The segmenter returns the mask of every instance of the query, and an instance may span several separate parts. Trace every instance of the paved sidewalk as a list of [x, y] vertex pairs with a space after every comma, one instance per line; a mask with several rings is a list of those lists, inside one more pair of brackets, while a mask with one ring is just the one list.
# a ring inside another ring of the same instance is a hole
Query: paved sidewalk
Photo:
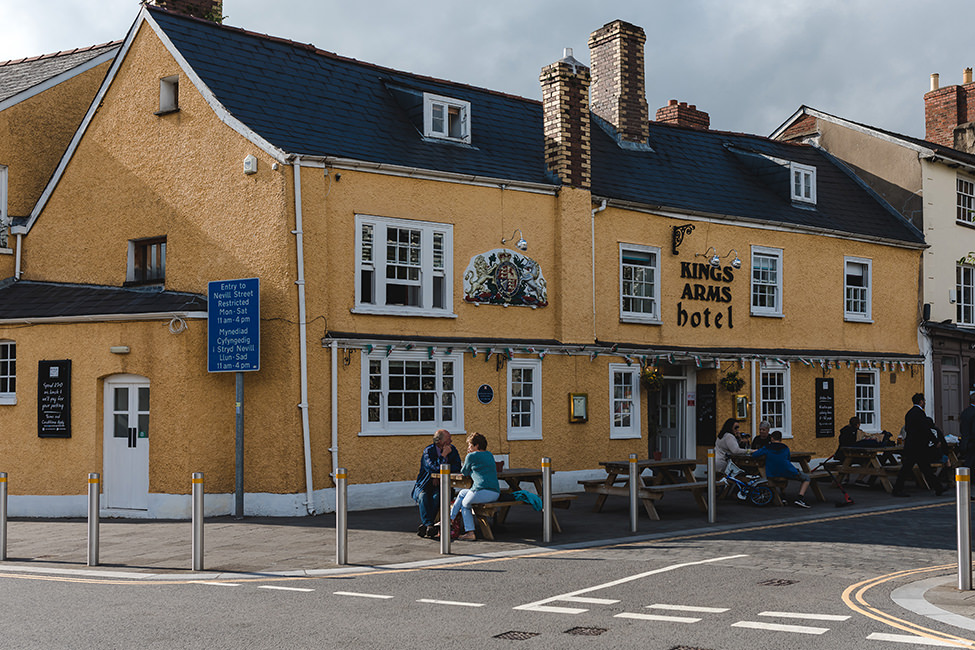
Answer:
[[[555, 510], [563, 532], [553, 534], [551, 546], [542, 543], [541, 514], [526, 507], [512, 509], [504, 526], [496, 528], [496, 541], [452, 542], [452, 555], [525, 552], [551, 547], [583, 546], [637, 539], [695, 535], [899, 508], [950, 501], [949, 494], [939, 499], [923, 492], [907, 499], [896, 499], [878, 489], [850, 489], [854, 504], [840, 508], [834, 506], [843, 499], [838, 489], [824, 486], [828, 503], [814, 502], [808, 511], [791, 506], [758, 508], [734, 499], [719, 501], [716, 523], [711, 526], [688, 493], [669, 494], [658, 505], [661, 521], [650, 521], [641, 508], [637, 534], [630, 533], [628, 501], [624, 498], [609, 498], [602, 512], [592, 513], [594, 495], [581, 494], [568, 510]], [[191, 525], [188, 521], [101, 519], [98, 567], [86, 567], [87, 523], [84, 519], [39, 519], [11, 518], [8, 523], [7, 561], [0, 563], [0, 571], [73, 573], [84, 570], [88, 575], [152, 579], [202, 577], [192, 572]], [[337, 569], [334, 514], [295, 518], [208, 518], [205, 522], [204, 574], [308, 575]], [[439, 541], [417, 537], [418, 516], [415, 507], [349, 512], [348, 559], [352, 567], [373, 567], [442, 560]], [[943, 577], [918, 582], [908, 601], [917, 604], [914, 611], [964, 627], [967, 620], [975, 630], [975, 591], [960, 592], [954, 582]]]

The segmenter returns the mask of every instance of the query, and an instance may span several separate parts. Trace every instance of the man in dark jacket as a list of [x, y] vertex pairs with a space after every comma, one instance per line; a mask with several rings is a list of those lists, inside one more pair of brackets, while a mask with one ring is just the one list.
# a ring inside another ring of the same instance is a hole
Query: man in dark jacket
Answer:
[[902, 461], [902, 466], [899, 472], [892, 492], [893, 496], [910, 496], [903, 491], [905, 480], [913, 475], [913, 469], [915, 465], [919, 467], [927, 482], [934, 489], [936, 496], [941, 496], [946, 489], [935, 475], [930, 465], [930, 456], [929, 449], [937, 443], [936, 427], [933, 421], [924, 411], [925, 399], [923, 394], [917, 393], [912, 398], [913, 406], [905, 416], [905, 431], [904, 450], [901, 457]]
[[417, 531], [417, 536], [433, 538], [438, 532], [434, 524], [439, 509], [437, 505], [440, 497], [440, 482], [438, 477], [441, 464], [448, 464], [452, 473], [461, 472], [461, 460], [458, 450], [451, 444], [451, 435], [446, 429], [440, 429], [434, 434], [433, 443], [425, 448], [421, 456], [421, 465], [412, 494], [413, 499], [418, 503], [421, 523]]

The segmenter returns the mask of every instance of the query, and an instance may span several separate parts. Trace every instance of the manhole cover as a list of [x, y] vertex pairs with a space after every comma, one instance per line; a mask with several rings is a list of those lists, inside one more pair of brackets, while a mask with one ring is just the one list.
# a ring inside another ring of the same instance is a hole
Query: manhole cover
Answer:
[[517, 631], [509, 631], [494, 636], [493, 638], [509, 640], [526, 640], [539, 635], [540, 633]]
[[597, 636], [607, 631], [608, 629], [592, 627], [575, 627], [565, 631], [565, 633], [574, 635], [585, 636]]
[[759, 582], [758, 585], [765, 586], [785, 586], [795, 584], [798, 582], [796, 580], [784, 579], [770, 579], [765, 581]]

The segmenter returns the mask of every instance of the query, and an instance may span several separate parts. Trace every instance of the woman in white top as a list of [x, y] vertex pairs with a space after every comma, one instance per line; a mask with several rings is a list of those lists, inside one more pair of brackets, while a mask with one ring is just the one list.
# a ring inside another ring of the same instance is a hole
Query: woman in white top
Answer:
[[725, 474], [731, 456], [737, 454], [746, 454], [750, 452], [746, 449], [742, 448], [739, 444], [739, 423], [733, 418], [729, 418], [722, 427], [717, 437], [715, 445], [715, 469], [719, 476]]

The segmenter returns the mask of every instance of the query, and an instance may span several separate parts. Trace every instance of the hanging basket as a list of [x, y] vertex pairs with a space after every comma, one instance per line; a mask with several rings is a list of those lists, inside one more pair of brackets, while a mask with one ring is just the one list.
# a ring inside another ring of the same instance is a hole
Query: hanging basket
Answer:
[[737, 370], [733, 370], [724, 375], [719, 382], [725, 390], [731, 393], [736, 393], [740, 391], [745, 384], [745, 380], [740, 376]]
[[656, 392], [661, 390], [663, 383], [663, 376], [658, 367], [651, 366], [647, 366], [642, 369], [640, 376], [641, 382], [646, 389], [651, 392]]

